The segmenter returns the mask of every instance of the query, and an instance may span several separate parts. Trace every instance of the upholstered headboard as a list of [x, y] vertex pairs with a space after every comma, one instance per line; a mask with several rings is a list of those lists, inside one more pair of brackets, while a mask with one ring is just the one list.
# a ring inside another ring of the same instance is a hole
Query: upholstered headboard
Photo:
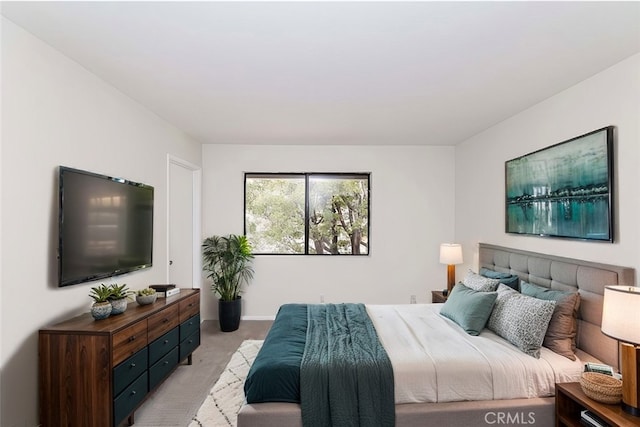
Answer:
[[600, 329], [602, 314], [604, 287], [611, 285], [635, 285], [635, 269], [554, 256], [503, 247], [484, 243], [479, 243], [479, 266], [502, 272], [518, 275], [524, 281], [556, 290], [578, 290], [581, 299], [578, 320], [577, 347], [607, 364], [618, 367], [618, 349], [616, 341], [604, 335]]

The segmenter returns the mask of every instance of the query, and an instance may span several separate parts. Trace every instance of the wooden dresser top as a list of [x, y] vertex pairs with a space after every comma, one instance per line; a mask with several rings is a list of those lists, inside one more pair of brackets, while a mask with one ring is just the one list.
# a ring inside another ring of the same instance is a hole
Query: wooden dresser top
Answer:
[[80, 315], [57, 324], [40, 329], [39, 333], [79, 333], [102, 334], [110, 335], [124, 328], [133, 323], [146, 318], [158, 312], [171, 305], [176, 304], [194, 295], [199, 295], [200, 289], [185, 289], [183, 288], [179, 294], [166, 298], [158, 298], [155, 303], [143, 306], [133, 302], [129, 303], [127, 309], [124, 313], [112, 316], [102, 320], [95, 320], [89, 312]]

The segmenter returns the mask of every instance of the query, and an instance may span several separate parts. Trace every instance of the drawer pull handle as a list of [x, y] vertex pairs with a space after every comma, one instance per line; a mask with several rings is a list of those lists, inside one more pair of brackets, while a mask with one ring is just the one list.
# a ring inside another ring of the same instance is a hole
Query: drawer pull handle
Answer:
[[134, 390], [132, 390], [131, 395], [135, 395], [136, 393], [136, 391]]
[[195, 304], [193, 303], [191, 303], [187, 306], [191, 307]]
[[193, 325], [193, 322], [189, 322], [189, 326]]
[[136, 336], [134, 335], [130, 337], [129, 338], [129, 342], [131, 342], [135, 340], [136, 338]]
[[193, 340], [189, 340], [188, 342], [189, 344], [193, 343]]
[[165, 323], [169, 322], [169, 319], [168, 318], [164, 318], [163, 321], [163, 323]]
[[135, 363], [131, 363], [130, 366], [132, 368], [136, 367], [136, 364]]
[[164, 361], [164, 365], [168, 365], [169, 363], [169, 361]]
[[170, 342], [168, 341], [170, 340], [166, 339], [164, 340], [164, 344], [166, 344]]

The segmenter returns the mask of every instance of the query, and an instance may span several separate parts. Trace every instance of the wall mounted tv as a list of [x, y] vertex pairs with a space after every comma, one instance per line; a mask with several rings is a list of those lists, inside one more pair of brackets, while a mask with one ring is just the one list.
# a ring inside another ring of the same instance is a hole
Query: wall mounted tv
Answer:
[[58, 283], [60, 287], [107, 278], [152, 266], [154, 188], [148, 185], [71, 168], [59, 166], [59, 196]]

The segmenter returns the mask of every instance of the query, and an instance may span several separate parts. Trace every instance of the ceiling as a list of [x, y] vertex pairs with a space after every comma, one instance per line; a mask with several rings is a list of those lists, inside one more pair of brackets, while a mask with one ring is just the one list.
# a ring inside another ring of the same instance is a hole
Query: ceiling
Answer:
[[454, 145], [498, 123], [640, 51], [640, 2], [149, 2], [46, 2], [1, 2], [2, 14], [72, 59], [113, 86], [202, 143], [291, 144]]

